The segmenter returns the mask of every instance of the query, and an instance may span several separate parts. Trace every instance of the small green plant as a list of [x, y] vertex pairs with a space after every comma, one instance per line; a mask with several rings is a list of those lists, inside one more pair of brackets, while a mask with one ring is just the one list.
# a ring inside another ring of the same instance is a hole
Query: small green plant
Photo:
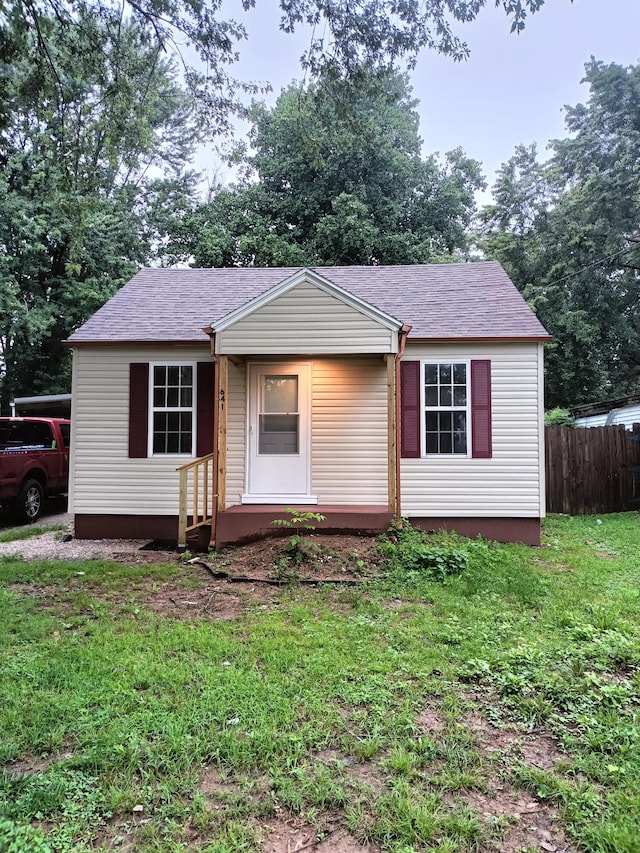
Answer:
[[273, 569], [274, 578], [281, 583], [293, 583], [298, 581], [300, 576], [297, 570], [297, 564], [293, 563], [291, 559], [288, 555], [281, 555], [274, 564]]
[[557, 407], [547, 411], [544, 416], [544, 422], [545, 426], [563, 426], [571, 428], [576, 428], [576, 423], [575, 419], [568, 409]]
[[389, 530], [388, 535], [380, 542], [380, 551], [387, 558], [390, 572], [399, 572], [410, 578], [424, 576], [443, 583], [449, 576], [458, 575], [466, 570], [469, 560], [469, 552], [444, 541], [442, 545], [433, 543], [427, 534], [411, 526], [408, 521], [404, 520], [400, 523], [394, 522]]
[[296, 564], [300, 564], [305, 558], [304, 538], [303, 531], [313, 531], [317, 528], [315, 524], [324, 521], [326, 517], [320, 513], [309, 511], [305, 511], [292, 508], [288, 508], [284, 510], [290, 516], [287, 518], [282, 518], [274, 519], [271, 523], [272, 525], [294, 530], [285, 548], [293, 558]]
[[24, 826], [16, 825], [12, 820], [5, 818], [0, 818], [0, 850], [3, 853], [52, 853], [52, 849], [38, 830], [29, 826]]

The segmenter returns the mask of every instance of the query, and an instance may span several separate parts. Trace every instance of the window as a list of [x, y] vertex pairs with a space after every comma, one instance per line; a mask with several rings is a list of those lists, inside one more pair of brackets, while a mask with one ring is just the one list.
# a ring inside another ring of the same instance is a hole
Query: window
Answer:
[[[418, 459], [427, 454], [448, 456], [455, 454], [480, 459], [491, 459], [493, 455], [492, 428], [492, 381], [491, 360], [483, 359], [442, 363], [403, 359], [400, 364], [400, 408], [401, 459]], [[444, 445], [451, 444], [451, 450], [444, 454], [441, 449], [441, 436], [448, 433], [451, 439], [444, 439]], [[440, 414], [451, 415], [451, 430], [447, 418], [439, 419]], [[463, 406], [463, 374], [466, 402]], [[447, 406], [443, 400], [449, 400], [449, 390], [452, 404]], [[427, 416], [430, 435], [427, 443]], [[447, 382], [447, 367], [452, 371]], [[433, 453], [427, 449], [427, 444], [434, 448]], [[445, 367], [444, 374], [439, 373], [441, 367]], [[464, 366], [464, 375], [459, 369]]]
[[190, 364], [167, 365], [163, 364], [152, 364], [150, 396], [150, 415], [151, 455], [168, 454], [182, 454], [193, 455], [194, 447], [194, 366]]
[[9, 450], [18, 449], [51, 449], [53, 445], [53, 437], [50, 426], [46, 423], [41, 422], [20, 420], [12, 421], [6, 420], [0, 427], [0, 448]]
[[300, 418], [298, 410], [298, 375], [268, 375], [260, 375], [258, 454], [278, 455], [299, 453], [299, 438]]
[[470, 415], [469, 411], [470, 395], [468, 384], [469, 374], [468, 362], [423, 362], [424, 409], [424, 450], [427, 455], [468, 455]]
[[68, 450], [70, 446], [71, 430], [71, 425], [67, 423], [60, 423], [60, 429], [64, 443], [64, 447]]

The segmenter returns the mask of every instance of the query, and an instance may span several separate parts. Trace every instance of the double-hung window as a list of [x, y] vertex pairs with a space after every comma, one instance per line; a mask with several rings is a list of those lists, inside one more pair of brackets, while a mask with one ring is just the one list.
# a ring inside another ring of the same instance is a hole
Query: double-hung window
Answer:
[[465, 456], [469, 455], [470, 401], [470, 366], [468, 362], [422, 362], [424, 417], [423, 423], [424, 451], [425, 455], [454, 455]]
[[195, 370], [194, 364], [151, 364], [150, 401], [149, 413], [150, 419], [150, 455], [174, 454], [179, 455], [194, 455], [195, 400], [194, 385]]

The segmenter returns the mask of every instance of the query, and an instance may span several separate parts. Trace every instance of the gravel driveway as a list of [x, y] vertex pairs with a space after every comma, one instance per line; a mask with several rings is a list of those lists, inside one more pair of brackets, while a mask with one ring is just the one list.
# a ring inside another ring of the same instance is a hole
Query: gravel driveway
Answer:
[[[77, 540], [73, 537], [68, 541], [62, 541], [66, 534], [73, 534], [73, 522], [72, 515], [66, 511], [66, 500], [55, 499], [47, 503], [46, 508], [36, 526], [64, 525], [64, 529], [45, 533], [30, 538], [0, 543], [0, 558], [5, 555], [20, 554], [28, 561], [43, 560], [79, 560], [98, 559], [135, 560], [143, 556], [135, 554], [140, 548], [148, 544], [149, 539], [128, 539]], [[27, 525], [15, 526], [10, 516], [0, 516], [0, 532], [22, 531]]]

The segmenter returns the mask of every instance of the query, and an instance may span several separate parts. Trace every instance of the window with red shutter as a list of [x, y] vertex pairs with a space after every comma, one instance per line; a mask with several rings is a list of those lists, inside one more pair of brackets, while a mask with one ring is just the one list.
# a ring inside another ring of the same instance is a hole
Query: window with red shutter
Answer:
[[149, 389], [149, 363], [130, 363], [129, 413], [129, 458], [145, 458], [148, 453], [148, 411]]
[[492, 458], [492, 426], [491, 403], [491, 360], [472, 360], [471, 366], [472, 431], [472, 457], [477, 458]]
[[149, 452], [149, 431], [152, 435], [152, 451], [154, 455], [170, 454], [183, 455], [193, 455], [195, 429], [195, 451], [198, 456], [208, 455], [213, 448], [214, 398], [214, 363], [209, 361], [193, 364], [130, 363], [129, 416], [129, 458], [146, 458]]
[[401, 361], [400, 378], [401, 412], [401, 457], [406, 458], [418, 458], [422, 455], [452, 455], [477, 458], [492, 458], [491, 391], [491, 361], [484, 360], [436, 362], [435, 361]]
[[401, 458], [419, 458], [421, 454], [421, 441], [420, 380], [420, 361], [400, 361], [400, 394], [401, 406], [400, 429]]

